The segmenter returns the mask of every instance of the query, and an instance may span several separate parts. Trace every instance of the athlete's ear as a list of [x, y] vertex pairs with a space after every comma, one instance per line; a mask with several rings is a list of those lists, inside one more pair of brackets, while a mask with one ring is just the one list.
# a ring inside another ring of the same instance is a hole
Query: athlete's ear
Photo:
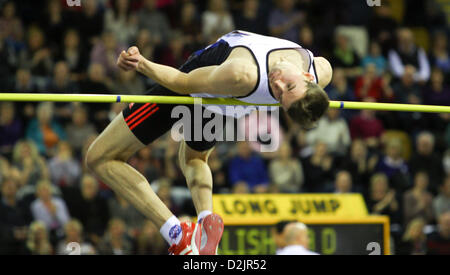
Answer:
[[306, 78], [307, 81], [314, 81], [315, 79], [315, 77], [311, 74], [309, 72], [305, 72], [303, 73]]

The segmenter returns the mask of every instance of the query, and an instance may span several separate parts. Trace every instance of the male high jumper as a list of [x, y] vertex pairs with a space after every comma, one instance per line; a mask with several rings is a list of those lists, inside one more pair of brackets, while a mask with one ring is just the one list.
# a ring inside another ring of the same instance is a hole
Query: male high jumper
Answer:
[[[234, 31], [222, 37], [214, 44], [193, 54], [184, 65], [177, 69], [152, 62], [142, 56], [137, 47], [131, 47], [120, 54], [117, 63], [122, 70], [135, 70], [157, 82], [149, 91], [148, 95], [176, 96], [229, 97], [256, 104], [273, 104], [280, 103], [282, 107], [294, 121], [306, 128], [311, 127], [325, 113], [329, 106], [329, 99], [323, 88], [331, 82], [332, 70], [330, 64], [325, 58], [313, 56], [311, 52], [295, 43], [289, 41], [242, 31]], [[217, 214], [213, 214], [212, 191], [212, 175], [208, 163], [208, 158], [215, 145], [215, 141], [182, 141], [179, 150], [179, 164], [188, 184], [198, 216], [198, 223], [181, 223], [157, 196], [143, 175], [127, 164], [127, 160], [138, 151], [168, 132], [177, 121], [171, 115], [172, 110], [179, 105], [146, 103], [148, 104], [131, 104], [111, 122], [89, 148], [86, 159], [87, 165], [99, 178], [131, 203], [160, 229], [161, 234], [171, 246], [169, 250], [174, 255], [199, 254], [216, 254], [223, 231], [223, 221]], [[191, 121], [197, 125], [206, 121]]]

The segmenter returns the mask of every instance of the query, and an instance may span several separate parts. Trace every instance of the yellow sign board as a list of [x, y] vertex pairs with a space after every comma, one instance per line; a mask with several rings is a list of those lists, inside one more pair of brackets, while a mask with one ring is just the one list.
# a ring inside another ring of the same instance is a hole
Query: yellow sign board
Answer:
[[249, 224], [260, 223], [262, 219], [273, 220], [322, 218], [357, 218], [366, 217], [368, 213], [363, 197], [359, 194], [260, 194], [240, 195], [214, 195], [213, 201], [214, 211], [223, 217], [225, 223], [242, 222]]

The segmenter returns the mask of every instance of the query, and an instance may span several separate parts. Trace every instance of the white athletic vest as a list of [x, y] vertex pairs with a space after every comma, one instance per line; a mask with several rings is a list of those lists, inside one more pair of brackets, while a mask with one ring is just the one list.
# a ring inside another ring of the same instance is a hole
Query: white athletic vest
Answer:
[[[247, 96], [243, 97], [237, 97], [204, 93], [198, 94], [190, 94], [194, 97], [217, 98], [235, 98], [244, 102], [258, 104], [277, 104], [278, 102], [272, 95], [269, 88], [268, 77], [268, 56], [273, 51], [283, 49], [304, 49], [299, 45], [290, 41], [273, 37], [265, 36], [243, 31], [237, 30], [220, 37], [218, 41], [226, 41], [230, 47], [245, 47], [251, 52], [258, 66], [258, 70], [259, 74], [257, 83], [254, 90]], [[311, 51], [305, 49], [310, 56], [309, 65], [309, 72], [314, 76], [316, 84], [318, 80], [313, 61], [314, 57]], [[248, 113], [240, 113], [233, 117], [240, 118]], [[216, 109], [219, 107], [225, 112], [225, 106], [217, 106], [213, 108]], [[216, 112], [208, 107], [210, 106], [204, 105], [213, 112]]]

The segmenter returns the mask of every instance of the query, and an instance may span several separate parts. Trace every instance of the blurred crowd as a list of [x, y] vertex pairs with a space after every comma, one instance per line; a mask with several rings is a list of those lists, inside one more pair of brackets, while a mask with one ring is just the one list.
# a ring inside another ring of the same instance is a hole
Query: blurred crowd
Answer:
[[[450, 106], [450, 57], [449, 52], [450, 0], [383, 0], [381, 7], [368, 7], [364, 1], [288, 0], [259, 1], [255, 0], [81, 0], [81, 7], [69, 7], [65, 0], [35, 1], [31, 0], [11, 1], [0, 0], [0, 92], [35, 93], [84, 93], [143, 94], [153, 81], [135, 73], [120, 71], [116, 65], [117, 54], [135, 44], [147, 59], [177, 68], [195, 51], [205, 47], [227, 32], [238, 29], [289, 39], [330, 60], [334, 69], [333, 81], [326, 89], [332, 100], [421, 104]], [[450, 114], [439, 114], [337, 110], [332, 109], [320, 121], [317, 128], [306, 132], [291, 122], [283, 112], [279, 117], [284, 140], [276, 153], [258, 153], [249, 142], [219, 143], [210, 158], [215, 193], [361, 193], [365, 198], [369, 213], [390, 216], [394, 254], [450, 254]], [[0, 106], [0, 254], [68, 254], [67, 243], [80, 242], [82, 254], [167, 254], [167, 247], [156, 227], [105, 185], [90, 175], [83, 161], [87, 149], [96, 137], [123, 108], [123, 104], [105, 104], [2, 102]], [[168, 135], [139, 152], [128, 162], [144, 175], [161, 198], [176, 215], [188, 217], [196, 214], [177, 162], [177, 145]]]

